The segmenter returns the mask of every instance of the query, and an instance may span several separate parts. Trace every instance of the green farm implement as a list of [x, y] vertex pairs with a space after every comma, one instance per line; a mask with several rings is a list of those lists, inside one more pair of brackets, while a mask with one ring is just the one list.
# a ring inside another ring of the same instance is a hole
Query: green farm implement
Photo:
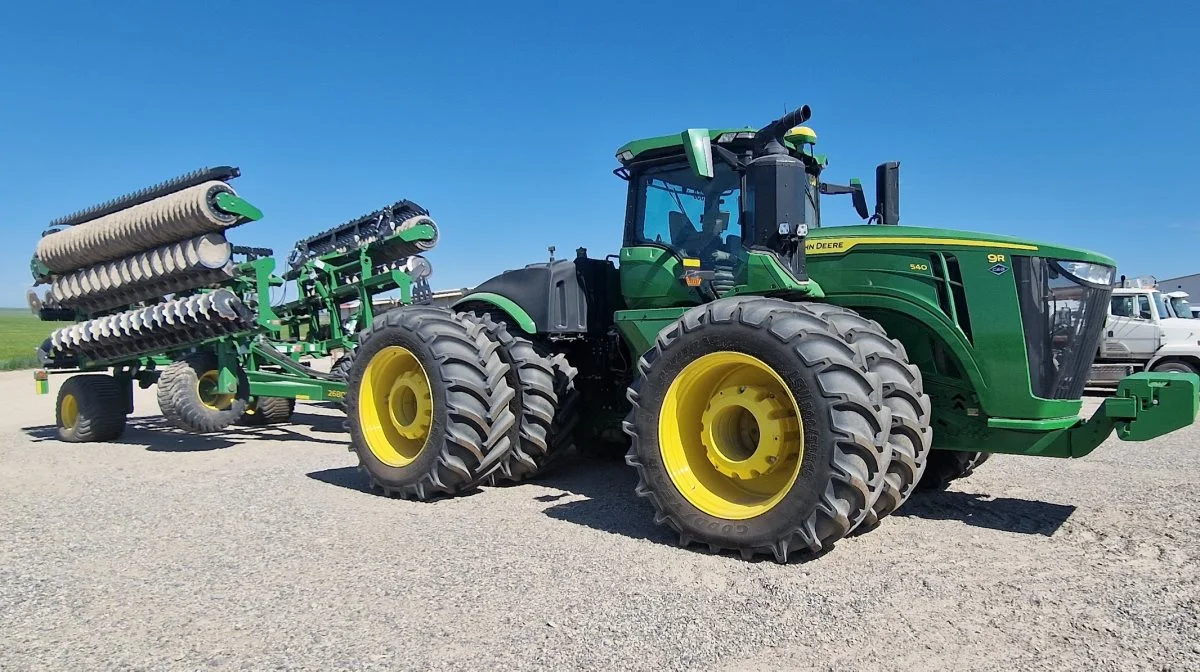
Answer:
[[[416, 500], [456, 494], [481, 483], [534, 477], [572, 442], [594, 447], [631, 439], [626, 460], [640, 474], [636, 493], [652, 502], [658, 522], [676, 531], [681, 542], [777, 558], [820, 552], [856, 529], [867, 530], [902, 505], [920, 483], [936, 487], [977, 467], [989, 453], [1068, 458], [1085, 456], [1114, 432], [1120, 440], [1146, 440], [1191, 424], [1196, 415], [1200, 380], [1192, 373], [1145, 373], [1127, 377], [1090, 419], [1079, 418], [1082, 394], [1112, 291], [1115, 261], [1090, 251], [1003, 236], [899, 225], [898, 163], [880, 165], [873, 213], [859, 183], [829, 184], [806, 106], [760, 129], [695, 130], [631, 142], [617, 150], [617, 175], [629, 184], [620, 254], [596, 259], [580, 248], [574, 258], [532, 264], [484, 281], [449, 309], [409, 305], [380, 316], [360, 336], [346, 391], [352, 447], [375, 490]], [[848, 194], [864, 225], [820, 228], [826, 197]]]
[[[227, 230], [262, 217], [260, 210], [238, 195], [227, 183], [240, 174], [234, 167], [203, 169], [54, 221], [39, 243], [31, 265], [36, 285], [47, 285], [45, 292], [30, 291], [31, 306], [43, 319], [75, 322], [52, 333], [38, 353], [44, 367], [35, 374], [44, 381], [49, 372], [79, 372], [61, 385], [56, 421], [61, 439], [72, 441], [102, 441], [120, 437], [132, 407], [132, 385], [157, 386], [160, 408], [170, 423], [191, 432], [215, 432], [234, 423], [261, 424], [285, 421], [292, 413], [296, 400], [341, 402], [358, 330], [374, 319], [374, 297], [392, 291], [402, 303], [428, 300], [431, 266], [420, 254], [435, 247], [439, 231], [427, 211], [411, 201], [401, 201], [297, 243], [281, 276], [270, 249], [233, 246], [226, 237]], [[330, 373], [316, 371], [306, 359], [342, 354]], [[285, 298], [271, 301], [276, 290]]]

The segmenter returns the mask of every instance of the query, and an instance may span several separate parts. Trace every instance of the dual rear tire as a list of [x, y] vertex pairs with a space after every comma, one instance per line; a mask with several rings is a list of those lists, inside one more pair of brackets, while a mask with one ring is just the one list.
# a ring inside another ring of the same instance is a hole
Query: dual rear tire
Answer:
[[920, 375], [898, 343], [887, 338], [880, 326], [846, 309], [760, 297], [722, 299], [692, 309], [662, 331], [638, 365], [638, 375], [628, 394], [634, 404], [624, 426], [632, 441], [627, 461], [639, 471], [638, 495], [648, 498], [656, 510], [656, 520], [678, 532], [682, 544], [697, 542], [716, 550], [736, 550], [746, 557], [767, 553], [782, 562], [795, 553], [818, 553], [861, 526], [872, 526], [906, 500], [921, 476], [930, 445], [929, 400], [922, 390]]
[[482, 484], [524, 480], [539, 473], [570, 442], [569, 423], [563, 421], [563, 409], [573, 409], [573, 371], [532, 341], [510, 333], [504, 324], [483, 313], [458, 313], [431, 306], [408, 306], [387, 312], [362, 333], [348, 375], [346, 406], [352, 446], [373, 490], [392, 496], [422, 500], [457, 494]]

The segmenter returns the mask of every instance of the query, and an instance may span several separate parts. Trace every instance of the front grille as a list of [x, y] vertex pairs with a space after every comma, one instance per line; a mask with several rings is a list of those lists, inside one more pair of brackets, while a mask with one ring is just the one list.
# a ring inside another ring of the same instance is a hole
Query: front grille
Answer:
[[1013, 257], [1013, 271], [1016, 279], [1030, 373], [1031, 388], [1035, 396], [1046, 399], [1077, 399], [1081, 397], [1104, 327], [1112, 289], [1108, 286], [1093, 285], [1079, 280], [1064, 271], [1052, 260], [1036, 257]]

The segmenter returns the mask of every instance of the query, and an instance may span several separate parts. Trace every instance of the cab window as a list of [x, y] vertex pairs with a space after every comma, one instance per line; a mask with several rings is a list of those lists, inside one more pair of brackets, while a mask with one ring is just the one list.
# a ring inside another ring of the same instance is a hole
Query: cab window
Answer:
[[651, 243], [668, 247], [683, 257], [700, 259], [702, 267], [710, 267], [722, 261], [733, 262], [741, 246], [741, 226], [739, 208], [740, 176], [726, 165], [718, 163], [712, 180], [697, 177], [686, 163], [647, 167], [637, 177], [637, 211], [630, 244]]

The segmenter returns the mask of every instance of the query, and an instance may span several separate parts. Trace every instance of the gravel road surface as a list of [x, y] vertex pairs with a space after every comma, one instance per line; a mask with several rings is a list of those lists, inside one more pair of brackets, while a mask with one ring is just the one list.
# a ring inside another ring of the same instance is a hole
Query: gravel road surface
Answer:
[[1200, 429], [1194, 426], [1153, 442], [1127, 445], [1112, 439], [1086, 459], [1070, 461], [997, 456], [947, 492], [918, 496], [875, 531], [843, 541], [819, 559], [784, 565], [677, 548], [633, 490], [633, 471], [619, 463], [574, 458], [536, 484], [497, 488], [431, 504], [391, 500], [365, 492], [335, 409], [301, 405], [292, 425], [203, 436], [180, 434], [163, 425], [152, 391], [138, 391], [138, 410], [120, 443], [72, 445], [53, 440], [53, 397], [34, 396], [30, 372], [0, 373], [5, 408], [0, 418], [0, 670], [130, 669], [457, 669], [775, 669], [1200, 670]]

